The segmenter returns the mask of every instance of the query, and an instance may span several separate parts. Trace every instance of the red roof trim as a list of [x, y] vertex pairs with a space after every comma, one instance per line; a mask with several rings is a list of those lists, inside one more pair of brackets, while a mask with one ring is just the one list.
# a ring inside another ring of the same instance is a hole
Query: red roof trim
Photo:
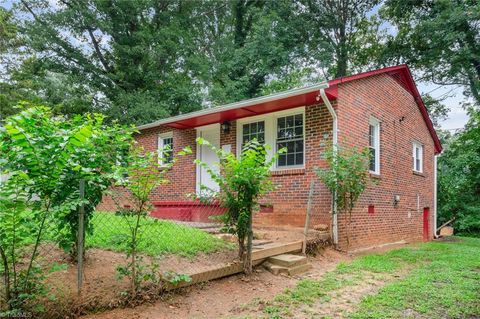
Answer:
[[[442, 146], [426, 108], [410, 71], [406, 64], [396, 66], [388, 67], [376, 70], [361, 73], [336, 79], [329, 81], [330, 88], [335, 87], [339, 84], [345, 83], [380, 74], [386, 74], [390, 75], [404, 88], [411, 93], [420, 110], [435, 145], [435, 154], [439, 154], [442, 150]], [[392, 75], [396, 75], [400, 74], [403, 79], [402, 79], [401, 83], [398, 78]]]
[[[190, 128], [248, 117], [258, 114], [263, 114], [282, 110], [300, 106], [306, 106], [318, 103], [317, 96], [319, 91], [315, 91], [310, 87], [298, 89], [298, 93], [284, 97], [280, 97], [266, 101], [262, 101], [241, 107], [222, 110], [206, 114], [202, 114], [182, 119], [174, 119], [160, 124], [151, 123], [141, 130], [163, 125], [169, 127], [181, 129]], [[388, 74], [412, 95], [419, 108], [433, 140], [435, 147], [435, 154], [439, 154], [442, 150], [442, 146], [434, 128], [420, 94], [417, 88], [410, 71], [406, 64], [396, 66], [388, 67], [339, 78], [328, 81], [329, 87], [325, 91], [329, 99], [333, 100], [338, 97], [338, 85], [344, 83], [350, 82], [364, 78], [381, 74]]]

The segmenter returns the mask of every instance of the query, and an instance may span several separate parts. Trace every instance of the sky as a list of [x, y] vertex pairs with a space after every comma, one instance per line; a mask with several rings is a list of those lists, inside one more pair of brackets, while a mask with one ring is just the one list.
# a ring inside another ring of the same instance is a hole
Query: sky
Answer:
[[[440, 123], [441, 128], [447, 130], [453, 130], [461, 129], [468, 122], [468, 116], [465, 110], [461, 106], [462, 102], [464, 99], [462, 87], [456, 86], [441, 86], [430, 83], [422, 83], [420, 82], [416, 84], [421, 94], [429, 93], [432, 97], [436, 98], [448, 96], [443, 102], [445, 104], [449, 107], [450, 111], [448, 118]], [[0, 0], [0, 6], [10, 9], [12, 5], [12, 0]], [[373, 9], [371, 15], [378, 11], [378, 6]], [[53, 3], [56, 1], [50, 1]]]
[[417, 83], [417, 86], [421, 94], [429, 93], [432, 97], [436, 98], [448, 96], [443, 102], [445, 104], [450, 108], [450, 112], [447, 119], [439, 123], [442, 129], [454, 131], [462, 128], [466, 124], [468, 120], [468, 116], [465, 110], [461, 106], [462, 102], [466, 100], [463, 95], [463, 91], [462, 87], [458, 86], [441, 86], [429, 83]]

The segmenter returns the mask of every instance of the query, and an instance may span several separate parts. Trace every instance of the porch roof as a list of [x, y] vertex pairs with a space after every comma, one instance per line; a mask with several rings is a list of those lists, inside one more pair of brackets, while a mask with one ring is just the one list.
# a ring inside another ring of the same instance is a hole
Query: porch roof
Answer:
[[138, 126], [139, 131], [160, 126], [165, 126], [180, 129], [187, 129], [217, 123], [221, 123], [247, 117], [303, 106], [313, 105], [319, 102], [319, 90], [324, 89], [329, 100], [335, 100], [338, 96], [338, 85], [362, 79], [368, 77], [380, 74], [388, 74], [413, 96], [420, 110], [426, 124], [429, 130], [435, 145], [435, 151], [437, 154], [441, 152], [442, 146], [431, 121], [426, 108], [422, 100], [409, 69], [407, 65], [403, 64], [402, 65], [394, 66], [348, 76], [339, 78], [309, 86], [290, 90], [261, 97], [255, 98], [189, 113], [159, 120], [145, 125]]

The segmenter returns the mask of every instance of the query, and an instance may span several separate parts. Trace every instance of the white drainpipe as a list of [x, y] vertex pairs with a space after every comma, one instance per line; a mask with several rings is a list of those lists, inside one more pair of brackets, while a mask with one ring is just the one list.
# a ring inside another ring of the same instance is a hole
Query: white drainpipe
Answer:
[[[332, 117], [333, 121], [332, 144], [334, 155], [334, 157], [337, 152], [338, 146], [338, 140], [337, 133], [338, 129], [337, 124], [337, 116], [334, 109], [325, 93], [325, 89], [321, 88], [320, 91], [320, 95], [323, 101], [330, 113]], [[338, 245], [338, 224], [337, 211], [336, 198], [336, 194], [333, 195], [332, 212], [333, 218], [332, 222], [332, 226], [333, 240], [334, 245]]]
[[433, 209], [434, 219], [433, 223], [434, 227], [434, 238], [437, 238], [437, 155], [434, 155], [434, 196]]

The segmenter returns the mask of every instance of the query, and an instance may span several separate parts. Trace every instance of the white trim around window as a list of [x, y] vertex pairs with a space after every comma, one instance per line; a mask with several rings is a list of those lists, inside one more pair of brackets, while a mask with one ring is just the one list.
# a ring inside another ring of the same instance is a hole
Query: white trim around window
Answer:
[[302, 115], [302, 124], [303, 128], [302, 132], [303, 144], [303, 160], [301, 165], [287, 165], [279, 166], [278, 160], [271, 169], [274, 170], [282, 170], [289, 169], [304, 168], [306, 159], [305, 154], [305, 127], [306, 123], [305, 118], [305, 107], [300, 107], [292, 109], [255, 116], [237, 120], [237, 134], [236, 138], [237, 146], [237, 156], [241, 156], [241, 150], [243, 142], [243, 126], [247, 124], [263, 122], [264, 136], [265, 143], [269, 145], [271, 149], [267, 151], [267, 159], [271, 159], [274, 153], [277, 152], [277, 143], [278, 119], [281, 118], [294, 115]]
[[368, 148], [369, 146], [369, 152], [371, 156], [369, 164], [369, 172], [375, 174], [380, 174], [380, 121], [374, 118], [370, 118], [369, 123], [368, 138], [369, 136], [368, 142], [369, 140]]
[[[159, 157], [159, 163], [161, 166], [165, 166], [173, 160], [173, 132], [172, 131], [168, 132], [162, 133], [158, 135], [158, 149], [159, 155], [166, 145], [170, 145], [171, 149], [169, 151], [170, 154], [167, 154], [167, 156], [163, 155], [164, 156]], [[162, 158], [167, 159], [167, 161], [162, 161]]]
[[414, 172], [423, 173], [423, 146], [421, 143], [414, 141], [413, 144], [412, 154], [413, 162], [413, 170]]

